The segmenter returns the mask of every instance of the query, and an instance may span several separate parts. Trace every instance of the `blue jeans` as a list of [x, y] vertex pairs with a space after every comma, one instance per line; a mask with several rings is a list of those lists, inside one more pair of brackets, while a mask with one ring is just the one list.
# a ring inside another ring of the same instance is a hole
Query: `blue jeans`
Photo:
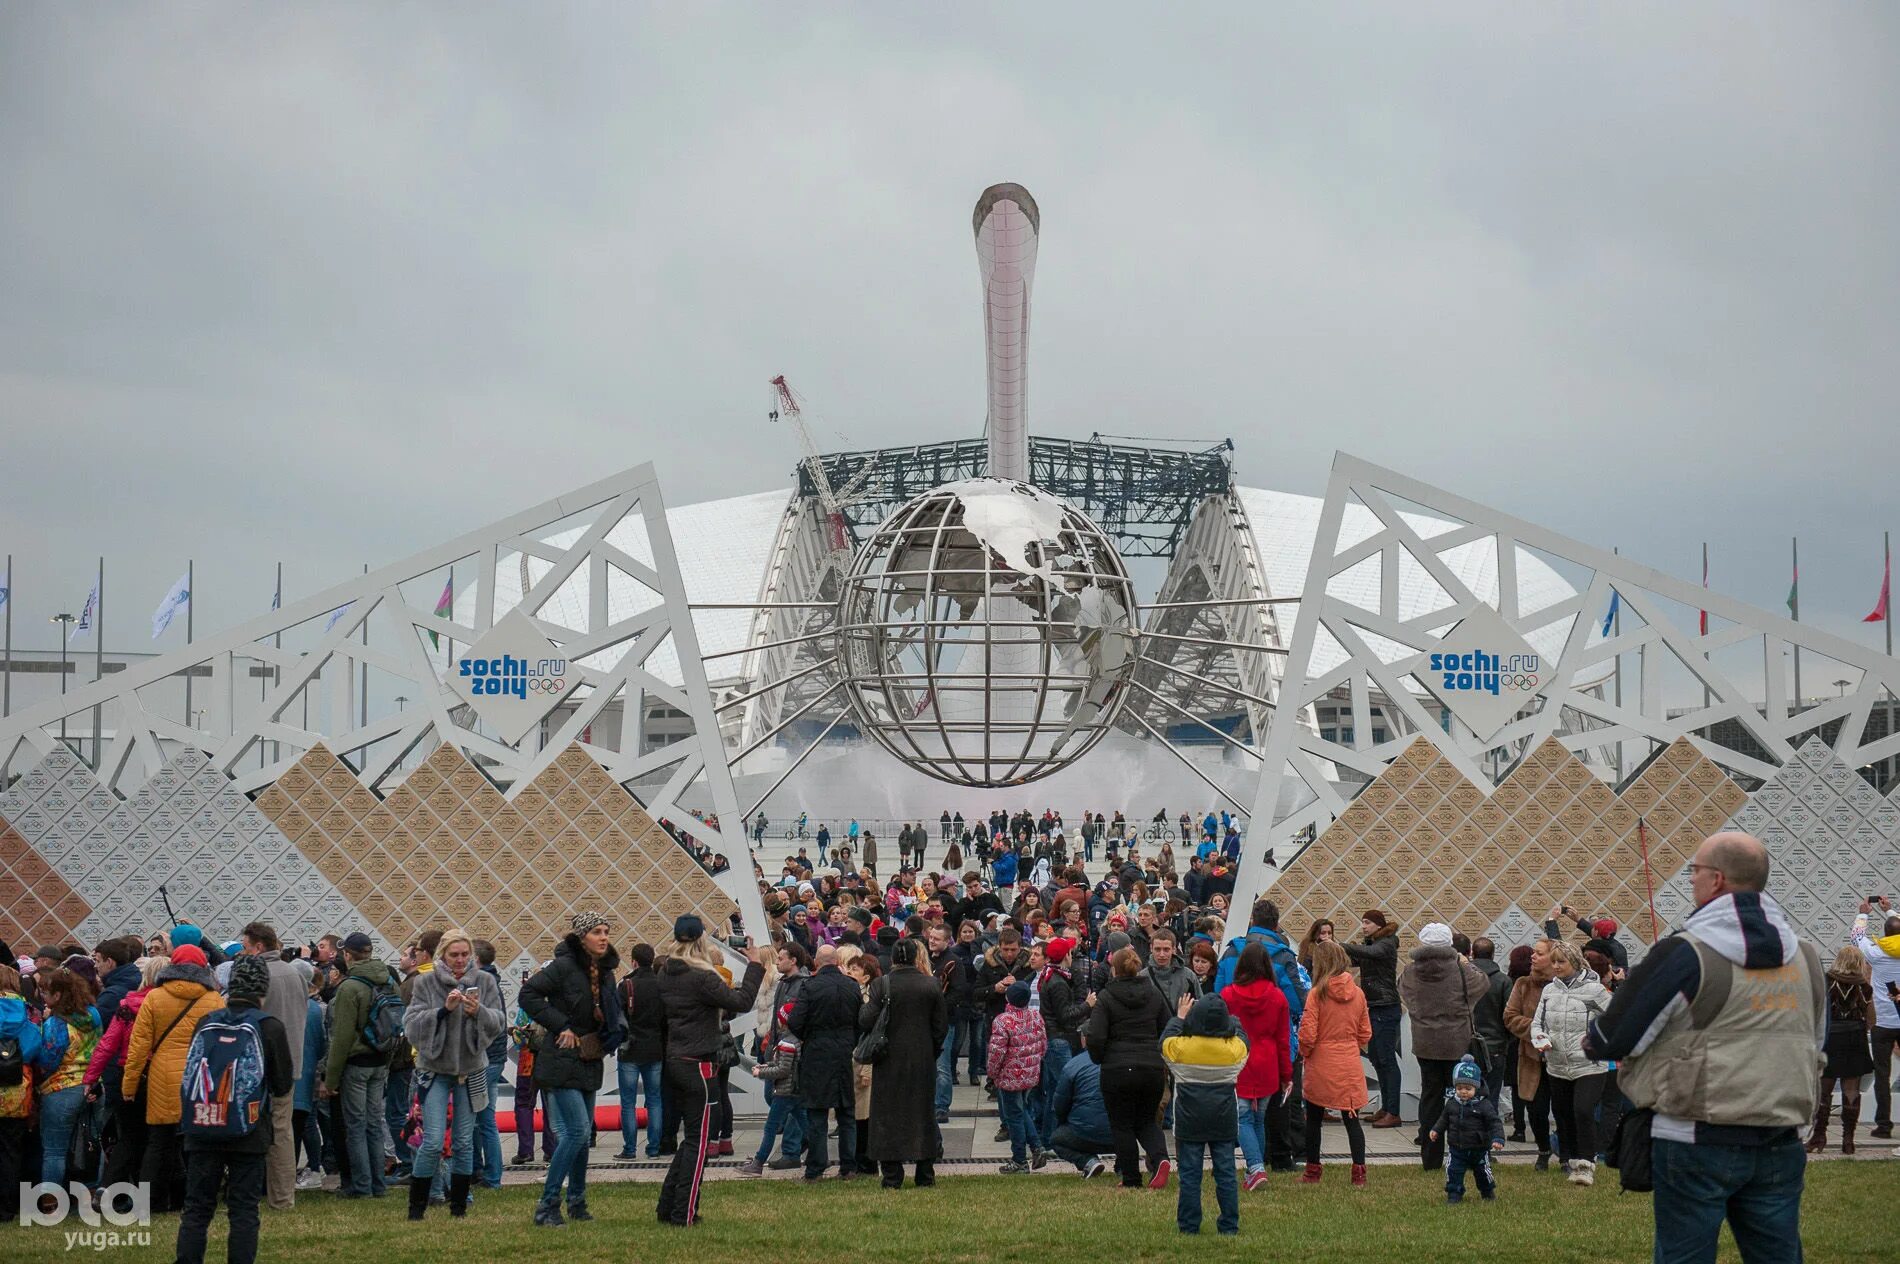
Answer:
[[1402, 1083], [1400, 1067], [1401, 1044], [1400, 1027], [1402, 1012], [1400, 1004], [1369, 1006], [1368, 1013], [1373, 1034], [1367, 1049], [1367, 1056], [1375, 1071], [1380, 1091], [1380, 1110], [1397, 1116], [1402, 1114]]
[[935, 1110], [940, 1114], [947, 1112], [950, 1108], [956, 1071], [957, 1029], [953, 1020], [946, 1033], [942, 1046], [938, 1051], [935, 1102]]
[[967, 1057], [967, 1069], [969, 1077], [974, 1080], [983, 1073], [986, 1066], [986, 1053], [984, 1037], [984, 1014], [979, 1010], [966, 1012], [956, 1025], [955, 1034], [958, 1054]]
[[422, 1102], [422, 1141], [414, 1156], [411, 1176], [418, 1178], [433, 1178], [441, 1164], [441, 1151], [445, 1135], [449, 1135], [449, 1118], [452, 1102], [455, 1124], [451, 1138], [450, 1172], [460, 1175], [472, 1175], [474, 1166], [475, 1115], [470, 1104], [466, 1082], [447, 1075], [432, 1076]]
[[1055, 1123], [1053, 1102], [1060, 1071], [1073, 1055], [1068, 1040], [1061, 1038], [1050, 1038], [1047, 1042], [1042, 1068], [1041, 1092], [1036, 1093], [1032, 1102], [1035, 1108], [1035, 1119], [1038, 1135], [1046, 1137], [1053, 1134]]
[[1238, 1106], [1239, 1144], [1249, 1176], [1267, 1167], [1268, 1098], [1256, 1099], [1240, 1099]]
[[411, 1148], [405, 1140], [403, 1134], [413, 1094], [413, 1069], [392, 1069], [389, 1072], [385, 1088], [384, 1113], [391, 1154], [395, 1157], [400, 1168], [407, 1168], [413, 1160]]
[[768, 1112], [763, 1130], [761, 1143], [755, 1155], [756, 1160], [762, 1164], [770, 1158], [774, 1143], [783, 1137], [784, 1141], [783, 1153], [788, 1158], [795, 1157], [802, 1147], [805, 1109], [797, 1097], [767, 1081], [762, 1084], [768, 1103]]
[[1653, 1144], [1655, 1241], [1654, 1264], [1704, 1264], [1715, 1260], [1719, 1231], [1725, 1217], [1747, 1264], [1796, 1264], [1804, 1258], [1798, 1221], [1807, 1160], [1800, 1140], [1765, 1147], [1684, 1143], [1657, 1138]]
[[[67, 1153], [79, 1116], [86, 1106], [84, 1085], [75, 1084], [71, 1087], [42, 1095], [40, 1100], [41, 1180], [64, 1188], [67, 1183]], [[75, 1173], [71, 1174], [75, 1180], [90, 1185], [97, 1179], [98, 1173]]]
[[658, 1061], [636, 1064], [621, 1060], [617, 1065], [619, 1096], [622, 1115], [621, 1128], [623, 1153], [635, 1154], [638, 1135], [636, 1108], [636, 1095], [643, 1087], [648, 1115], [646, 1130], [646, 1157], [655, 1157], [659, 1149], [663, 1123], [663, 1108], [662, 1063]]
[[1177, 1138], [1179, 1192], [1177, 1206], [1177, 1228], [1184, 1233], [1199, 1233], [1202, 1220], [1202, 1174], [1204, 1158], [1211, 1159], [1219, 1211], [1216, 1228], [1220, 1234], [1237, 1234], [1239, 1226], [1238, 1183], [1235, 1170], [1235, 1143], [1230, 1140], [1203, 1142], [1184, 1141]]
[[497, 1121], [498, 1089], [502, 1083], [506, 1059], [505, 1055], [490, 1060], [488, 1067], [488, 1104], [478, 1115], [479, 1137], [479, 1152], [478, 1161], [481, 1183], [490, 1188], [500, 1188], [504, 1167], [504, 1159]]
[[1465, 1191], [1465, 1175], [1468, 1169], [1471, 1173], [1481, 1196], [1487, 1199], [1495, 1196], [1495, 1184], [1489, 1163], [1489, 1150], [1482, 1148], [1465, 1149], [1447, 1147], [1446, 1189], [1448, 1197], [1453, 1200], [1461, 1200]]
[[1002, 1121], [1009, 1134], [1011, 1149], [1011, 1161], [1020, 1164], [1026, 1162], [1028, 1153], [1043, 1149], [1042, 1137], [1037, 1128], [1029, 1098], [1039, 1093], [1037, 1089], [1019, 1091], [999, 1090], [998, 1099]]
[[544, 1183], [542, 1202], [551, 1204], [556, 1201], [565, 1181], [567, 1202], [571, 1205], [585, 1202], [588, 1151], [592, 1136], [595, 1094], [591, 1091], [569, 1088], [543, 1089], [544, 1109], [552, 1120], [557, 1140]]
[[385, 1191], [384, 1158], [387, 1131], [383, 1115], [389, 1070], [387, 1066], [353, 1066], [345, 1065], [339, 1105], [350, 1177], [349, 1190], [360, 1197], [380, 1194]]

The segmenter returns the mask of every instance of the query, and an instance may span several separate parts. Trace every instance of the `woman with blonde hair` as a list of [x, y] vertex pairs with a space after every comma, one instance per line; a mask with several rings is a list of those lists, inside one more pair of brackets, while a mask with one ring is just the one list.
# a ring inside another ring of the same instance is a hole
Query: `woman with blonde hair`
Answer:
[[1837, 1080], [1841, 1091], [1842, 1154], [1855, 1154], [1855, 1136], [1861, 1108], [1861, 1078], [1877, 1071], [1868, 1041], [1874, 1013], [1870, 965], [1860, 948], [1849, 943], [1838, 951], [1827, 973], [1828, 1023], [1817, 1113], [1807, 1151], [1813, 1153], [1825, 1151], [1834, 1090]]
[[[412, 975], [403, 1033], [416, 1052], [416, 1070], [431, 1077], [422, 1099], [423, 1142], [416, 1151], [411, 1172], [408, 1219], [423, 1220], [431, 1187], [440, 1162], [445, 1134], [451, 1137], [449, 1210], [452, 1217], [465, 1217], [474, 1168], [475, 1118], [486, 1106], [491, 1088], [487, 1083], [488, 1047], [507, 1027], [500, 985], [495, 976], [477, 967], [471, 935], [459, 928], [444, 931], [436, 946], [434, 969]], [[448, 1126], [451, 1109], [455, 1120], [452, 1135]]]
[[1583, 1047], [1589, 1025], [1609, 1007], [1610, 997], [1596, 973], [1589, 968], [1576, 944], [1554, 940], [1550, 942], [1551, 979], [1544, 988], [1529, 1027], [1530, 1044], [1544, 1055], [1544, 1076], [1550, 1084], [1550, 1101], [1555, 1118], [1559, 1156], [1570, 1183], [1585, 1187], [1593, 1184], [1597, 1149], [1597, 1110], [1609, 1081], [1609, 1064], [1588, 1057]]
[[733, 987], [721, 953], [706, 937], [704, 923], [696, 914], [677, 917], [660, 969], [660, 988], [667, 1018], [665, 1077], [680, 1107], [685, 1133], [664, 1181], [657, 1210], [660, 1222], [683, 1227], [698, 1222], [698, 1205], [718, 1089], [718, 1057], [726, 1019], [752, 1008], [764, 979], [765, 945], [751, 946], [743, 979]]
[[1320, 1139], [1326, 1117], [1337, 1114], [1346, 1129], [1352, 1158], [1351, 1183], [1356, 1186], [1366, 1185], [1366, 1156], [1363, 1126], [1357, 1113], [1369, 1100], [1360, 1058], [1373, 1037], [1365, 996], [1351, 975], [1351, 963], [1343, 947], [1333, 940], [1320, 940], [1312, 945], [1312, 982], [1299, 1026], [1298, 1041], [1303, 1067], [1303, 1091], [1305, 1115], [1306, 1164], [1302, 1183], [1317, 1183], [1321, 1180]]

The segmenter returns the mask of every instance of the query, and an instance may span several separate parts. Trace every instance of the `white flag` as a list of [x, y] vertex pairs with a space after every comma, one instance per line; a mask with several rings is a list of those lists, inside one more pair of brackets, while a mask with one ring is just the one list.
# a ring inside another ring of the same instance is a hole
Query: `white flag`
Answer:
[[92, 629], [99, 598], [99, 586], [95, 580], [79, 619], [73, 625], [69, 635], [69, 644]]
[[181, 575], [162, 600], [152, 615], [152, 636], [155, 641], [165, 632], [177, 612], [188, 605], [191, 599], [188, 570], [187, 574]]
[[344, 604], [331, 612], [324, 629], [325, 633], [330, 632], [347, 611], [354, 605], [353, 601]]

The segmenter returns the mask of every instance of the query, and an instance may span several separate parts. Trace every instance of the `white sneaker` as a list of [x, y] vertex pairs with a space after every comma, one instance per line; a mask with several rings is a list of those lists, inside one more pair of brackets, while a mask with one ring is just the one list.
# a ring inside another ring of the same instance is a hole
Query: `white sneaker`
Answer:
[[1585, 1187], [1593, 1186], [1595, 1163], [1589, 1160], [1577, 1160], [1572, 1165], [1569, 1175], [1569, 1179], [1572, 1184]]
[[323, 1182], [323, 1174], [313, 1169], [304, 1169], [299, 1172], [295, 1182], [295, 1188], [300, 1190], [321, 1189]]

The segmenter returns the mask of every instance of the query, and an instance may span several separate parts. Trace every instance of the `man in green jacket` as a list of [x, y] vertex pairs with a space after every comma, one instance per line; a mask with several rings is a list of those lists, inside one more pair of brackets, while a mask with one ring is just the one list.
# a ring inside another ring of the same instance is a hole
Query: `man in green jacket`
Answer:
[[384, 1099], [392, 1054], [375, 1050], [364, 1036], [379, 996], [398, 998], [396, 973], [373, 955], [374, 946], [368, 935], [358, 931], [345, 938], [342, 947], [348, 975], [338, 987], [331, 1008], [332, 1032], [322, 1088], [323, 1095], [340, 1098], [348, 1166], [348, 1183], [340, 1192], [344, 1198], [385, 1196], [384, 1155], [385, 1146]]

